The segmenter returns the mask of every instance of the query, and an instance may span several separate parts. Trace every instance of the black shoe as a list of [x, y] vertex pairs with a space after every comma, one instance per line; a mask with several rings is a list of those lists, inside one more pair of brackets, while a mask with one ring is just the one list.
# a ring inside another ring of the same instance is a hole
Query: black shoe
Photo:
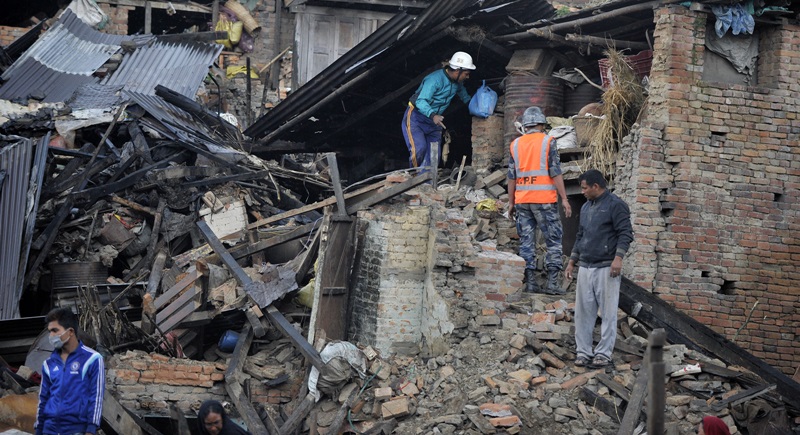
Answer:
[[537, 284], [535, 274], [536, 274], [534, 269], [525, 269], [525, 276], [526, 284], [525, 282], [524, 292], [529, 293], [543, 293]]
[[561, 295], [566, 294], [566, 291], [561, 288], [558, 281], [560, 270], [556, 269], [549, 269], [548, 272], [548, 279], [546, 288], [545, 293], [549, 295]]
[[610, 359], [602, 355], [596, 355], [592, 361], [589, 365], [590, 368], [595, 369], [604, 368], [609, 367], [613, 365], [613, 361]]

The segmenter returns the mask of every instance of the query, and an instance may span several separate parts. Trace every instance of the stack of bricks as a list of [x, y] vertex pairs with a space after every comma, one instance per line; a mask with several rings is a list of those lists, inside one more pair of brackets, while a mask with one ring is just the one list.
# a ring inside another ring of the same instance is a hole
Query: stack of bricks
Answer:
[[0, 26], [0, 46], [5, 47], [11, 44], [17, 39], [25, 34], [31, 27], [26, 28], [6, 26]]
[[493, 115], [488, 118], [484, 119], [476, 117], [472, 117], [472, 165], [478, 174], [486, 174], [490, 173], [499, 166], [503, 166], [508, 158], [508, 151], [504, 145], [504, 117], [501, 115]]
[[[739, 330], [736, 343], [791, 376], [800, 362], [800, 292], [796, 283], [800, 278], [796, 265], [800, 257], [800, 237], [796, 236], [800, 220], [800, 154], [796, 151], [800, 138], [800, 81], [800, 27], [793, 25], [757, 26], [759, 42], [758, 68], [751, 85], [708, 82], [713, 73], [704, 70], [705, 42], [710, 16], [674, 5], [657, 10], [654, 49], [655, 57], [650, 77], [649, 101], [634, 152], [628, 153], [623, 166], [630, 172], [616, 179], [633, 214], [636, 243], [627, 260], [626, 275], [729, 339]], [[751, 320], [745, 324], [745, 320], [757, 301]]]
[[107, 387], [124, 407], [132, 410], [169, 414], [169, 403], [173, 403], [184, 412], [197, 409], [202, 401], [210, 399], [225, 400], [224, 373], [227, 367], [223, 364], [167, 357], [159, 354], [149, 354], [139, 351], [130, 351], [126, 353], [113, 356], [106, 362], [107, 370]]
[[253, 403], [269, 404], [274, 405], [282, 405], [290, 402], [297, 396], [304, 379], [303, 380], [304, 370], [296, 370], [289, 374], [290, 380], [274, 387], [268, 387], [252, 378], [249, 381], [249, 387], [248, 389], [250, 397]]
[[517, 255], [507, 252], [497, 251], [495, 244], [484, 241], [481, 245], [482, 250], [478, 255], [468, 261], [466, 265], [475, 269], [475, 278], [478, 284], [478, 293], [485, 294], [485, 301], [482, 305], [489, 308], [505, 309], [505, 303], [510, 301], [509, 296], [519, 296], [523, 284], [525, 261]]

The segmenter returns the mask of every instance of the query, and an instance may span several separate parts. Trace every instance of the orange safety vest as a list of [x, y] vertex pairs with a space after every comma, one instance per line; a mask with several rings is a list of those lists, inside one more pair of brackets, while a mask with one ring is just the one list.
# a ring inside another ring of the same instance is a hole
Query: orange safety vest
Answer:
[[514, 159], [516, 174], [516, 180], [515, 203], [532, 203], [541, 204], [557, 202], [557, 191], [548, 171], [548, 159], [552, 137], [540, 132], [523, 135], [510, 144], [510, 153]]

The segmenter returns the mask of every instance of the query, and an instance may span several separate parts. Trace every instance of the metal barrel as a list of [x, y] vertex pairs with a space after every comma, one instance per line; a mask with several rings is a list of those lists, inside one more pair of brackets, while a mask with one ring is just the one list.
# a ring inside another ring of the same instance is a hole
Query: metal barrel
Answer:
[[541, 77], [530, 75], [512, 75], [507, 78], [506, 84], [504, 114], [504, 141], [506, 149], [519, 134], [514, 126], [514, 122], [519, 120], [527, 107], [538, 106], [546, 116], [563, 116], [564, 102], [564, 92], [562, 80], [551, 77]]

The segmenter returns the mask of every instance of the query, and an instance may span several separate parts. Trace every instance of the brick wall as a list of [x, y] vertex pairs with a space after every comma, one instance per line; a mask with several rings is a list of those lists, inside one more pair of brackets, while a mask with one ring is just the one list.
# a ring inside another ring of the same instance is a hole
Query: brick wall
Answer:
[[5, 26], [0, 26], [0, 46], [5, 47], [9, 45], [17, 39], [22, 36], [32, 28], [30, 27], [25, 28]]
[[405, 209], [385, 207], [378, 207], [370, 211], [359, 213], [358, 219], [368, 221], [361, 274], [355, 287], [353, 314], [355, 340], [371, 344], [377, 349], [387, 354], [395, 352], [412, 353], [421, 337], [420, 325], [427, 262], [428, 236], [430, 221], [430, 210], [426, 207], [409, 207]]
[[503, 166], [508, 158], [508, 151], [504, 145], [504, 117], [501, 115], [493, 115], [486, 119], [476, 117], [472, 117], [472, 165], [479, 174], [487, 174], [499, 166]]
[[134, 10], [136, 8], [132, 6], [113, 5], [106, 3], [100, 3], [98, 4], [105, 14], [108, 15], [109, 20], [103, 29], [100, 29], [101, 32], [110, 34], [123, 35], [128, 35], [128, 18], [129, 12]]
[[[124, 354], [116, 355], [106, 361], [107, 371], [106, 375], [107, 387], [123, 406], [141, 414], [169, 414], [169, 404], [173, 403], [185, 413], [196, 412], [203, 401], [210, 399], [229, 402], [224, 385], [224, 373], [227, 368], [226, 364], [168, 357], [157, 354], [149, 354], [139, 351], [130, 351]], [[280, 404], [287, 403], [295, 397], [302, 381], [302, 370], [292, 374], [290, 381], [270, 389], [260, 382], [250, 378], [248, 389], [253, 403], [268, 404]]]
[[657, 10], [653, 65], [648, 109], [635, 133], [636, 148], [623, 151], [619, 163], [617, 191], [631, 205], [637, 241], [625, 264], [627, 276], [730, 339], [744, 323], [751, 308], [759, 301], [750, 321], [738, 335], [736, 343], [790, 375], [800, 363], [800, 287], [796, 283], [800, 276], [796, 266], [800, 258], [798, 178], [800, 174], [800, 121], [797, 96], [800, 86], [800, 27], [787, 25], [773, 27], [757, 24], [760, 36], [759, 75], [756, 86], [702, 82], [707, 15], [676, 6]]
[[468, 226], [474, 223], [474, 208], [445, 208], [443, 193], [433, 191], [429, 185], [408, 193], [404, 201], [358, 213], [359, 224], [368, 226], [352, 295], [350, 341], [371, 345], [382, 352], [415, 353], [419, 351], [433, 355], [440, 355], [448, 351], [447, 339], [453, 334], [461, 334], [485, 316], [484, 310], [496, 311], [507, 308], [507, 304], [520, 296], [525, 261], [513, 254], [496, 251], [491, 244], [475, 246]]

